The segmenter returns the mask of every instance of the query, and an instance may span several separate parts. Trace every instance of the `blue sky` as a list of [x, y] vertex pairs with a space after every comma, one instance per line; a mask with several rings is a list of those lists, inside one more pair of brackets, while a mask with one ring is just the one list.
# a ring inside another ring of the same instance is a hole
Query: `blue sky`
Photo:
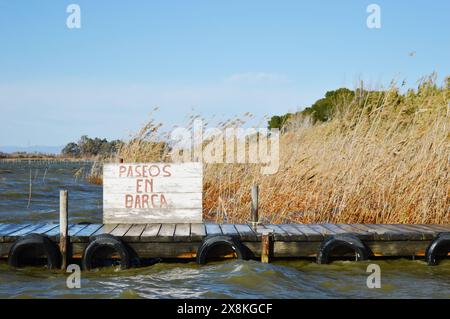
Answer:
[[[114, 1], [48, 0], [42, 1], [0, 0], [0, 145], [63, 145], [85, 134], [109, 138], [125, 138], [147, 121], [153, 108], [160, 107], [154, 117], [168, 126], [185, 123], [186, 116], [194, 113], [206, 117], [227, 118], [250, 111], [259, 119], [266, 115], [281, 114], [308, 106], [329, 90], [344, 86], [352, 88], [362, 79], [371, 87], [387, 86], [391, 80], [406, 81], [407, 86], [414, 87], [419, 78], [436, 71], [440, 79], [450, 74], [450, 2], [446, 0], [426, 1], [298, 1], [234, 1]], [[381, 7], [381, 29], [368, 29], [366, 7], [373, 2]], [[81, 7], [81, 29], [68, 29], [66, 8], [73, 2]]]

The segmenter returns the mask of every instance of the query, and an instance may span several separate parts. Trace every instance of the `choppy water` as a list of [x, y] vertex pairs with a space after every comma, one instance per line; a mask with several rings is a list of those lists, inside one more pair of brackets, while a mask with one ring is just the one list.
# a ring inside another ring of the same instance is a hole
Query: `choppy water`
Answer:
[[[31, 268], [16, 270], [10, 270], [5, 262], [0, 263], [0, 298], [181, 298], [383, 298], [450, 298], [450, 260], [443, 261], [438, 267], [430, 267], [420, 260], [399, 260], [379, 260], [368, 262], [335, 262], [329, 265], [318, 265], [311, 261], [277, 261], [271, 264], [262, 264], [256, 261], [235, 261], [209, 264], [205, 266], [199, 266], [194, 263], [177, 264], [161, 263], [149, 267], [116, 272], [105, 270], [89, 273], [82, 273], [81, 289], [68, 289], [66, 285], [67, 274]], [[90, 163], [77, 163], [63, 164], [47, 163], [31, 164], [27, 162], [8, 164], [0, 162], [0, 222], [57, 221], [59, 189], [66, 188], [70, 193], [70, 212], [73, 222], [101, 222], [101, 210], [102, 188], [85, 182], [81, 177], [73, 177], [83, 167], [85, 173], [89, 169]], [[369, 274], [366, 270], [369, 263], [378, 263], [381, 268], [381, 289], [367, 289], [366, 281]], [[30, 170], [32, 185], [31, 200], [29, 200]]]
[[68, 162], [30, 161], [12, 162], [0, 161], [0, 222], [4, 223], [44, 222], [59, 221], [59, 189], [65, 189], [69, 190], [69, 207], [71, 222], [75, 223], [82, 222], [102, 222], [102, 187], [86, 183], [85, 176], [89, 173], [92, 163], [88, 162]]

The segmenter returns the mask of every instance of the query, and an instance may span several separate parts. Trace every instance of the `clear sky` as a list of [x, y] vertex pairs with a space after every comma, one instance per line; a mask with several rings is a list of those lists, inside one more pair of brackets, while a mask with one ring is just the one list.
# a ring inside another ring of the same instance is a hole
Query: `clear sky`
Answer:
[[[259, 117], [295, 111], [311, 104], [328, 90], [344, 86], [352, 88], [362, 79], [371, 86], [388, 85], [391, 80], [406, 81], [407, 86], [414, 87], [419, 78], [436, 71], [440, 79], [450, 74], [450, 0], [423, 1], [401, 0], [390, 1], [372, 0], [289, 1], [239, 0], [191, 1], [53, 0], [32, 1], [18, 0], [0, 0], [0, 145], [63, 145], [84, 135], [112, 138], [125, 138], [147, 120], [152, 109], [159, 106], [156, 119], [168, 125], [183, 124], [187, 115], [195, 113], [207, 117], [231, 117], [248, 111]], [[81, 7], [81, 29], [70, 29], [66, 26], [67, 6], [73, 2]], [[368, 29], [366, 7], [373, 2], [381, 7], [381, 29]]]

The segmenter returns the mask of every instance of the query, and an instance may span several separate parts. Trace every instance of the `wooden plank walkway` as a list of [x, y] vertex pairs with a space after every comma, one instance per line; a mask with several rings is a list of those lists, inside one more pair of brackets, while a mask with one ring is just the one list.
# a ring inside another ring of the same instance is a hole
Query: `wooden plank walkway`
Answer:
[[[266, 224], [253, 227], [247, 224], [220, 224], [205, 223], [201, 224], [77, 224], [69, 225], [69, 234], [73, 253], [73, 257], [80, 257], [91, 236], [102, 234], [109, 234], [119, 237], [133, 248], [140, 257], [181, 258], [194, 258], [201, 241], [207, 236], [218, 235], [233, 236], [245, 244], [258, 257], [260, 253], [260, 247], [261, 235], [269, 230], [273, 233], [274, 243], [273, 257], [314, 257], [320, 244], [326, 236], [340, 234], [353, 234], [360, 238], [373, 252], [375, 256], [423, 256], [425, 250], [429, 243], [439, 232], [450, 232], [450, 225], [421, 225], [341, 224], [290, 224], [274, 225]], [[6, 258], [10, 248], [14, 241], [23, 236], [34, 233], [46, 235], [56, 242], [59, 236], [59, 224], [39, 224], [0, 224], [0, 257]]]

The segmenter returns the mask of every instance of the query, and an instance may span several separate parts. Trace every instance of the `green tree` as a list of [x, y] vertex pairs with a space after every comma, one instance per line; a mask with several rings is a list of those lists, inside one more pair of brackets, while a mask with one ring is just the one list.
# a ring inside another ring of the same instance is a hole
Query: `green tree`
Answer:
[[107, 157], [112, 155], [116, 153], [123, 142], [119, 140], [114, 140], [110, 142], [106, 139], [94, 138], [90, 138], [85, 135], [80, 138], [77, 144], [72, 142], [66, 145], [62, 152], [63, 155], [73, 157], [92, 157], [96, 156]]
[[287, 113], [287, 114], [280, 116], [273, 116], [268, 122], [268, 128], [271, 129], [281, 129], [292, 115], [291, 113]]
[[332, 119], [336, 111], [341, 107], [345, 107], [351, 103], [355, 96], [355, 92], [350, 90], [346, 88], [339, 88], [341, 89], [326, 92], [325, 97], [316, 101], [312, 106], [304, 109], [301, 113], [312, 116], [313, 122], [323, 122], [328, 121]]
[[80, 152], [82, 156], [96, 156], [100, 154], [103, 146], [104, 145], [108, 143], [109, 142], [105, 139], [96, 138], [92, 139], [85, 135], [81, 137], [79, 142], [78, 143], [79, 149], [80, 147]]
[[79, 157], [80, 153], [80, 148], [79, 150], [78, 144], [72, 142], [70, 143], [69, 143], [63, 148], [62, 153], [63, 155], [71, 157]]
[[113, 141], [102, 143], [99, 151], [99, 155], [104, 156], [110, 156], [116, 153], [117, 153], [118, 150], [123, 143], [122, 141], [118, 140], [113, 140]]

